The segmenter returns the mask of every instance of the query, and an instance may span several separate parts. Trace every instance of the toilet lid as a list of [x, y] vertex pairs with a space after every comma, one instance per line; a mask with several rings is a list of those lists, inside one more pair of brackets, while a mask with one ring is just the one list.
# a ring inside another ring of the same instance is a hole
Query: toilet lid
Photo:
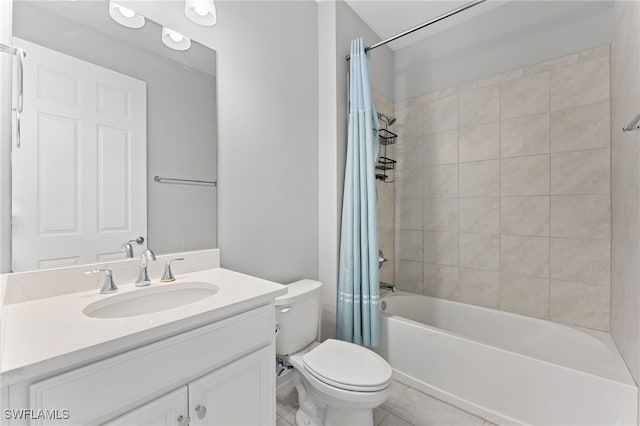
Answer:
[[302, 357], [306, 370], [319, 380], [336, 387], [349, 390], [364, 391], [376, 391], [386, 388], [390, 383], [392, 371], [388, 363], [381, 357], [370, 350], [352, 343], [332, 339], [328, 339]]

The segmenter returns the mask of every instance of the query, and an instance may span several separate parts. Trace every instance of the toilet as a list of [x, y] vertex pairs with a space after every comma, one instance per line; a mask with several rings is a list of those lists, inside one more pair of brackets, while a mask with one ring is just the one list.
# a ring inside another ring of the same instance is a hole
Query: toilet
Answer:
[[299, 408], [296, 413], [296, 425], [320, 426], [324, 425], [339, 426], [373, 425], [373, 409], [381, 404], [389, 397], [392, 371], [388, 363], [381, 357], [370, 350], [356, 344], [330, 339], [320, 343], [316, 341], [317, 333], [320, 317], [320, 299], [321, 283], [313, 280], [301, 280], [288, 285], [288, 293], [276, 299], [276, 318], [277, 322], [276, 351], [279, 363], [293, 368], [293, 382], [298, 394], [298, 402]]

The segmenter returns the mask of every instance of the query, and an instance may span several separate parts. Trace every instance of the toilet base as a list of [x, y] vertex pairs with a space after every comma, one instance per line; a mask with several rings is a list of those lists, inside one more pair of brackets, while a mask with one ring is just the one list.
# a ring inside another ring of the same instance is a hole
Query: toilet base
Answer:
[[321, 394], [306, 382], [303, 376], [294, 368], [293, 375], [293, 381], [297, 391], [299, 408], [296, 413], [296, 426], [373, 426], [373, 410], [371, 407], [355, 408], [351, 408], [337, 407], [329, 405], [322, 399], [327, 396]]
[[318, 423], [316, 419], [309, 417], [301, 408], [296, 411], [295, 421], [297, 426], [369, 426], [373, 425], [373, 417], [372, 410], [368, 409], [358, 410], [341, 410], [328, 408], [326, 414], [324, 421], [324, 424]]

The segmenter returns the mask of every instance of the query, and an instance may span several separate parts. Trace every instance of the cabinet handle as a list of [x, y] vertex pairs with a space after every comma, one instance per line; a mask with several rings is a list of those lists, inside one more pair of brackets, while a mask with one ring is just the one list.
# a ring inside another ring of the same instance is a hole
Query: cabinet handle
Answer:
[[186, 417], [182, 415], [181, 415], [177, 417], [178, 426], [189, 426], [190, 420], [191, 420], [189, 416]]
[[199, 405], [195, 407], [196, 414], [197, 412], [198, 419], [202, 419], [206, 416], [207, 410], [205, 406], [204, 406]]

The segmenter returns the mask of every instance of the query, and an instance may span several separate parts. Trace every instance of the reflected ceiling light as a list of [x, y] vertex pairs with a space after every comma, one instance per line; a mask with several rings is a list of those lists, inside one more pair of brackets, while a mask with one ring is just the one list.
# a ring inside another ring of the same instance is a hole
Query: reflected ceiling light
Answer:
[[212, 26], [216, 24], [217, 20], [217, 15], [214, 0], [185, 0], [185, 14], [190, 20], [197, 24], [205, 26]]
[[122, 6], [118, 4], [111, 1], [109, 4], [109, 13], [110, 17], [118, 23], [126, 27], [136, 29], [143, 27], [145, 23], [145, 18], [141, 15], [130, 9]]
[[189, 49], [191, 46], [191, 40], [183, 35], [177, 32], [166, 27], [162, 27], [162, 41], [166, 46], [175, 50], [183, 51]]

